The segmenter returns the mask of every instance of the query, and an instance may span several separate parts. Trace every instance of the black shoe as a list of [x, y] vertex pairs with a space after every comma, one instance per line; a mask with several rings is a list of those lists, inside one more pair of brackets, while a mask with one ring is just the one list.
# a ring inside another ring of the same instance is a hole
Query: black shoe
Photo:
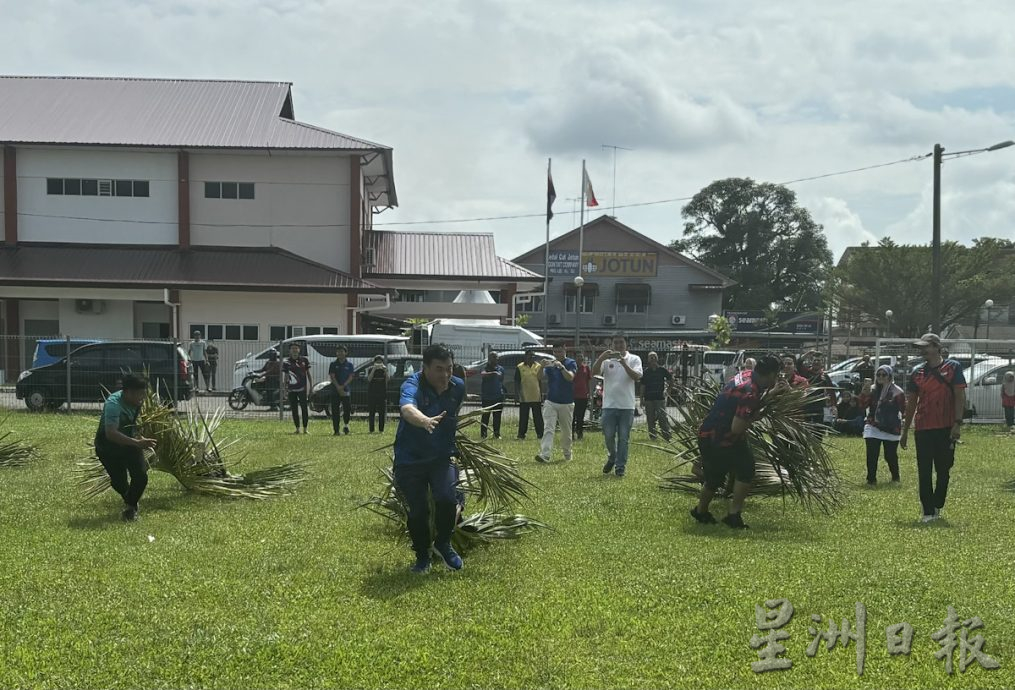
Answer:
[[138, 510], [137, 506], [128, 506], [122, 513], [123, 520], [132, 522], [138, 520]]
[[867, 482], [866, 482], [868, 486], [876, 486], [877, 482], [875, 479], [868, 479]]
[[615, 460], [608, 460], [603, 468], [603, 474], [609, 474], [613, 469], [615, 465]]
[[625, 468], [617, 468], [615, 473], [618, 478], [620, 478], [624, 477], [626, 472]]
[[717, 524], [717, 521], [709, 511], [705, 511], [704, 513], [699, 513], [696, 506], [690, 510], [690, 514], [699, 524]]
[[730, 513], [722, 519], [722, 522], [728, 526], [735, 529], [748, 529], [749, 526], [743, 522], [741, 513]]
[[349, 426], [347, 425], [345, 425], [343, 429], [343, 433], [347, 436], [350, 432]]

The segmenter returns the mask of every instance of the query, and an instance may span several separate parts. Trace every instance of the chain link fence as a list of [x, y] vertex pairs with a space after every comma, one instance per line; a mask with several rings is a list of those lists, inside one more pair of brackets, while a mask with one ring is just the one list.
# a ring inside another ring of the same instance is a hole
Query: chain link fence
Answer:
[[[72, 411], [99, 412], [105, 395], [118, 389], [126, 373], [143, 373], [158, 387], [160, 395], [183, 413], [195, 405], [205, 410], [224, 407], [227, 417], [251, 419], [288, 419], [287, 380], [273, 369], [271, 353], [276, 352], [279, 363], [289, 355], [287, 343], [266, 341], [211, 341], [203, 347], [172, 339], [108, 341], [70, 336], [0, 336], [0, 406], [8, 410], [25, 409], [41, 414]], [[385, 345], [349, 347], [349, 358], [356, 369], [349, 390], [353, 415], [358, 422], [367, 418], [370, 365], [378, 354], [385, 361], [389, 376], [386, 388], [386, 411], [389, 425], [397, 419], [399, 389], [404, 380], [422, 368], [422, 354], [392, 353]], [[327, 372], [340, 336], [330, 345], [314, 340], [301, 342], [301, 352], [310, 362], [311, 393], [307, 397], [312, 418], [327, 419], [336, 397]], [[498, 351], [507, 395], [502, 412], [502, 437], [516, 437], [521, 418], [516, 370], [525, 353], [520, 349]], [[456, 363], [463, 368], [467, 394], [464, 412], [480, 408], [482, 399], [482, 373], [490, 347], [452, 345]], [[596, 428], [601, 397], [596, 394], [597, 381], [593, 379], [585, 419], [588, 427]], [[527, 409], [529, 438], [535, 433], [534, 413], [541, 416], [540, 405]], [[536, 350], [537, 359], [552, 357], [547, 349]], [[644, 424], [644, 416], [639, 408], [635, 422]], [[543, 399], [547, 393], [545, 379], [540, 386]], [[204, 360], [196, 358], [204, 350]]]
[[[960, 362], [967, 385], [966, 392], [966, 414], [973, 423], [1002, 424], [1004, 417], [1001, 401], [1001, 389], [1004, 373], [1015, 370], [1015, 340], [956, 339], [941, 341], [948, 357]], [[914, 368], [923, 362], [911, 339], [878, 339], [875, 348], [875, 360], [878, 365], [889, 364], [894, 368], [896, 382], [904, 389]]]

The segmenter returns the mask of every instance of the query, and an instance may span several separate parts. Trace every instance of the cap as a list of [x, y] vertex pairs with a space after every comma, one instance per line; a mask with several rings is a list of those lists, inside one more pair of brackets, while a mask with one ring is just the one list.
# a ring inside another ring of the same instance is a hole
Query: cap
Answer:
[[941, 348], [941, 339], [937, 334], [931, 333], [927, 333], [922, 336], [920, 340], [914, 341], [914, 346], [922, 346], [933, 345]]

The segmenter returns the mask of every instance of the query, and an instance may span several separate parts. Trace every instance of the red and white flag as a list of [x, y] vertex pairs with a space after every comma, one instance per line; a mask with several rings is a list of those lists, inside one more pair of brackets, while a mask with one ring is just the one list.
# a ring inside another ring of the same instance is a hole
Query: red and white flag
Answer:
[[586, 206], [591, 207], [595, 207], [599, 205], [593, 190], [591, 181], [586, 170], [583, 169], [583, 186]]

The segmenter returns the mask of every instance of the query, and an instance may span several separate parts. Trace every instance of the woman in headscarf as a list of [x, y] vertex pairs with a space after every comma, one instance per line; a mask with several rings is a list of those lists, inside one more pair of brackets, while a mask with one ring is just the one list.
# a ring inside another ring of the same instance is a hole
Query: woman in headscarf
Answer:
[[1015, 427], [1015, 372], [1009, 371], [1004, 374], [1001, 390], [1002, 404], [1004, 412], [1006, 424], [1010, 433]]
[[876, 370], [874, 385], [866, 384], [861, 394], [861, 404], [868, 411], [863, 433], [866, 445], [867, 467], [867, 485], [876, 485], [876, 475], [881, 446], [884, 445], [884, 454], [894, 482], [900, 482], [898, 452], [902, 422], [906, 407], [906, 397], [904, 391], [893, 382], [891, 365], [882, 365]]

